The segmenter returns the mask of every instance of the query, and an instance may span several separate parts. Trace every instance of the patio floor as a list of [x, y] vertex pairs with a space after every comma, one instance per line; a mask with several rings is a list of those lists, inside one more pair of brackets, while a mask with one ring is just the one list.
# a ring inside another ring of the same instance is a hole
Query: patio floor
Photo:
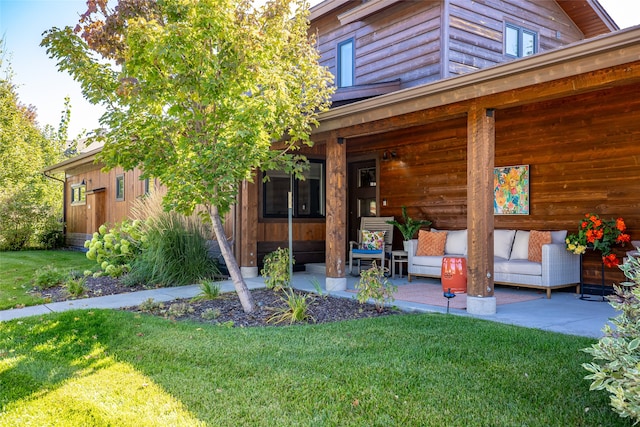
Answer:
[[[600, 297], [590, 301], [581, 300], [575, 293], [564, 290], [553, 291], [551, 299], [547, 299], [544, 292], [530, 289], [496, 285], [495, 292], [497, 304], [496, 314], [480, 316], [468, 314], [465, 309], [453, 308], [457, 296], [451, 300], [450, 314], [474, 317], [504, 323], [575, 335], [599, 338], [603, 335], [602, 329], [609, 320], [619, 314], [608, 302], [603, 302]], [[398, 295], [410, 295], [412, 300], [401, 300], [398, 296], [392, 304], [405, 311], [447, 313], [446, 300], [442, 294], [440, 279], [418, 278], [409, 283], [407, 277], [388, 279], [400, 289], [411, 285], [411, 292], [399, 292]], [[295, 272], [292, 283], [295, 288], [310, 291], [315, 291], [313, 283], [317, 280], [324, 290], [325, 277], [322, 273], [304, 272]], [[347, 291], [334, 291], [329, 294], [349, 298], [355, 298], [355, 286], [359, 278], [347, 275]], [[437, 305], [433, 304], [434, 292], [442, 296]], [[419, 287], [425, 287], [424, 300], [420, 302]], [[460, 299], [465, 297], [461, 294]]]

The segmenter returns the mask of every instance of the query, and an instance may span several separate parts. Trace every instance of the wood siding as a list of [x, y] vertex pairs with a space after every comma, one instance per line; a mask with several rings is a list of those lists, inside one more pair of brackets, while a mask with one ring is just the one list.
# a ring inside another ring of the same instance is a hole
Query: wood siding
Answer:
[[[451, 76], [463, 74], [513, 60], [504, 54], [503, 34], [506, 21], [538, 33], [538, 52], [548, 51], [584, 39], [584, 35], [555, 1], [516, 0], [506, 1], [496, 0], [449, 0], [445, 14], [444, 1], [419, 1], [401, 2], [361, 20], [343, 25], [337, 19], [338, 15], [358, 5], [358, 2], [348, 3], [331, 14], [312, 22], [310, 32], [316, 36], [321, 65], [326, 65], [335, 76], [337, 71], [337, 43], [353, 38], [355, 42], [355, 85], [365, 85], [400, 79], [400, 88], [412, 87]], [[441, 42], [443, 36], [447, 37], [446, 43]], [[442, 15], [448, 25], [443, 26]], [[449, 48], [445, 53], [440, 50]], [[443, 68], [442, 61], [447, 62]]]
[[543, 52], [584, 39], [584, 36], [561, 8], [554, 1], [521, 1], [481, 0], [474, 1], [462, 0], [451, 0], [449, 12], [449, 74], [459, 75], [515, 59], [504, 54], [503, 31], [506, 22], [534, 31], [538, 33], [538, 52]]
[[402, 2], [360, 21], [341, 26], [335, 16], [355, 6], [351, 4], [337, 11], [337, 14], [324, 17], [312, 23], [310, 32], [317, 35], [318, 49], [321, 56], [320, 63], [329, 67], [331, 72], [336, 76], [337, 56], [337, 44], [352, 37], [355, 41], [355, 85], [363, 85], [401, 79], [401, 89], [440, 79], [440, 21], [441, 1], [421, 1], [419, 2]]
[[[633, 240], [640, 240], [640, 124], [640, 84], [601, 90], [595, 92], [496, 111], [496, 129], [495, 166], [530, 165], [530, 215], [495, 215], [495, 228], [552, 230], [567, 229], [569, 233], [577, 232], [578, 223], [585, 213], [595, 212], [606, 218], [624, 217]], [[467, 185], [466, 118], [459, 118], [404, 129], [387, 133], [349, 139], [348, 156], [374, 151], [381, 155], [385, 149], [393, 149], [398, 154], [394, 160], [380, 162], [380, 196], [382, 216], [400, 216], [402, 204], [407, 206], [410, 216], [432, 220], [434, 228], [457, 229], [466, 228], [467, 204]], [[600, 265], [597, 258], [589, 254], [584, 262], [585, 283], [600, 283]], [[623, 280], [622, 274], [617, 269], [606, 269], [606, 284]], [[396, 232], [395, 245], [400, 245], [400, 235]]]

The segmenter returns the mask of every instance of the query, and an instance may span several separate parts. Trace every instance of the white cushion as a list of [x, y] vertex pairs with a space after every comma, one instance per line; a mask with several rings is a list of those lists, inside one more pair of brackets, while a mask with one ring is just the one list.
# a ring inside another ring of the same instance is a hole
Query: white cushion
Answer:
[[561, 230], [557, 231], [551, 231], [552, 243], [554, 243], [565, 244], [565, 240], [567, 235], [567, 230]]
[[419, 266], [434, 267], [441, 267], [442, 263], [443, 256], [413, 256], [412, 261], [413, 265]]
[[537, 276], [542, 276], [542, 267], [541, 263], [534, 262], [526, 260], [513, 260], [502, 262], [498, 262], [497, 259], [494, 263], [494, 273], [513, 274], [517, 274]]
[[522, 230], [517, 230], [515, 236], [513, 245], [510, 257], [510, 259], [515, 260], [521, 259], [526, 260], [528, 259], [528, 252], [529, 238], [530, 232]]
[[509, 259], [516, 230], [505, 230], [495, 229], [494, 232], [494, 256]]
[[445, 254], [466, 255], [467, 253], [467, 230], [454, 230], [452, 231], [448, 231], [446, 239], [445, 248]]

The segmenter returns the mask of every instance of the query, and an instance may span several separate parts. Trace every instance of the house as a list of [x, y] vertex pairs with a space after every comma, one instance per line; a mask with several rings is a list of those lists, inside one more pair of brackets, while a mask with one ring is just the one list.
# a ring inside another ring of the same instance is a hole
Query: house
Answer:
[[[305, 152], [313, 164], [307, 180], [293, 182], [294, 201], [293, 240], [297, 264], [325, 262], [328, 288], [345, 286], [347, 243], [354, 238], [360, 215], [400, 216], [401, 205], [407, 206], [410, 216], [430, 219], [436, 228], [469, 229], [469, 293], [483, 302], [492, 299], [492, 236], [494, 228], [577, 230], [578, 221], [587, 211], [625, 219], [633, 238], [640, 232], [638, 164], [640, 160], [640, 27], [620, 31], [597, 1], [455, 0], [422, 1], [370, 0], [365, 2], [326, 0], [311, 9], [311, 32], [316, 34], [322, 62], [337, 76], [333, 108], [321, 115], [319, 128], [311, 135], [316, 144]], [[287, 243], [286, 194], [290, 178], [276, 171], [259, 172], [254, 183], [243, 182], [232, 224], [236, 256], [244, 274], [256, 275], [262, 255]], [[530, 165], [529, 215], [493, 215], [493, 167], [511, 165]], [[583, 263], [585, 281], [598, 281], [600, 265], [596, 257]], [[72, 201], [72, 187], [87, 178], [67, 167], [67, 203]], [[619, 272], [607, 271], [607, 284], [622, 279]], [[271, 180], [263, 184], [260, 174], [269, 173]], [[68, 234], [74, 232], [67, 211]], [[113, 190], [107, 205], [114, 201]]]

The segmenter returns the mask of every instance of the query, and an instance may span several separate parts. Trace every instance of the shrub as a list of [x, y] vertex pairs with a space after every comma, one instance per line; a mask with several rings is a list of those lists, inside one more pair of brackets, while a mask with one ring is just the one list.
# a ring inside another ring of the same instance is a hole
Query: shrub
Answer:
[[63, 247], [65, 242], [64, 231], [64, 224], [51, 216], [46, 219], [43, 225], [43, 230], [40, 231], [37, 236], [40, 246], [45, 249], [57, 249]]
[[209, 256], [207, 244], [207, 238], [210, 234], [198, 215], [194, 215], [187, 217], [174, 212], [163, 211], [160, 194], [154, 194], [149, 197], [137, 202], [132, 209], [135, 215], [146, 219], [142, 225], [142, 230], [144, 234], [145, 246], [139, 257], [133, 262], [131, 272], [125, 280], [128, 284], [141, 283], [151, 283], [165, 286], [172, 285], [184, 285], [196, 283], [203, 278], [211, 278], [220, 274], [216, 261]]
[[67, 274], [56, 268], [50, 265], [48, 265], [39, 269], [34, 273], [34, 277], [33, 281], [34, 285], [41, 289], [46, 289], [54, 287], [63, 284], [67, 279]]
[[96, 261], [104, 273], [112, 277], [118, 277], [130, 270], [132, 261], [142, 252], [144, 240], [142, 230], [142, 222], [138, 220], [132, 221], [126, 220], [117, 224], [112, 228], [108, 228], [107, 224], [101, 225], [98, 231], [93, 233], [92, 239], [85, 242], [85, 248], [89, 249], [86, 254], [87, 258]]
[[300, 294], [295, 292], [292, 288], [284, 291], [285, 295], [281, 300], [285, 303], [285, 307], [274, 309], [274, 314], [267, 319], [267, 322], [277, 324], [288, 321], [291, 325], [295, 322], [302, 322], [312, 318], [308, 312], [308, 303], [307, 299], [309, 295]]
[[378, 312], [383, 312], [385, 302], [394, 302], [393, 294], [397, 291], [397, 287], [388, 281], [384, 274], [389, 270], [382, 267], [378, 267], [374, 261], [369, 269], [362, 272], [358, 284], [356, 284], [357, 294], [357, 299], [361, 304], [365, 303], [370, 299], [374, 300], [375, 307]]
[[195, 301], [208, 300], [214, 300], [220, 296], [220, 285], [209, 279], [205, 279], [201, 281], [200, 285], [201, 293], [192, 299]]
[[78, 297], [82, 295], [87, 291], [86, 282], [86, 278], [82, 277], [80, 278], [70, 278], [66, 281], [64, 285], [68, 293], [74, 297]]
[[591, 380], [590, 390], [605, 390], [610, 393], [610, 403], [614, 411], [622, 417], [632, 418], [637, 424], [640, 420], [640, 286], [640, 263], [636, 257], [629, 257], [627, 261], [620, 267], [631, 282], [624, 282], [618, 286], [614, 286], [615, 294], [609, 297], [610, 304], [622, 314], [611, 320], [615, 328], [606, 324], [603, 330], [604, 335], [597, 343], [583, 350], [593, 356], [594, 362], [583, 364], [584, 369], [592, 373], [584, 378]]
[[206, 308], [201, 314], [202, 319], [207, 320], [214, 320], [220, 317], [221, 315], [221, 310], [217, 308]]
[[[265, 284], [268, 289], [273, 289], [277, 291], [290, 286], [289, 249], [278, 248], [278, 249], [266, 255], [265, 256], [263, 262], [264, 265], [261, 273], [265, 280]], [[292, 259], [292, 264], [296, 261]]]

